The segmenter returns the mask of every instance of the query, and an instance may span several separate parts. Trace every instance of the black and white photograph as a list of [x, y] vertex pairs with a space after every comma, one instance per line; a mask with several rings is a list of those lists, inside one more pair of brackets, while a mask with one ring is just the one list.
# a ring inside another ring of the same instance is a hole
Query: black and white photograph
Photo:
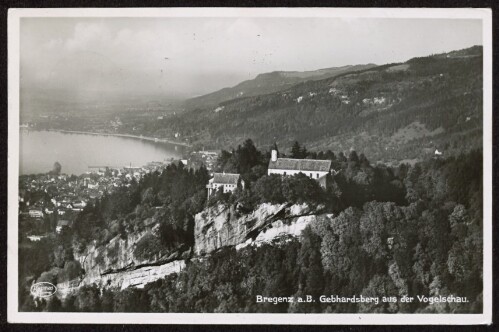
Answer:
[[492, 318], [492, 82], [491, 11], [487, 9], [196, 8], [130, 9], [9, 9], [9, 97], [8, 316], [10, 322], [94, 323], [98, 322], [280, 324], [489, 324]]

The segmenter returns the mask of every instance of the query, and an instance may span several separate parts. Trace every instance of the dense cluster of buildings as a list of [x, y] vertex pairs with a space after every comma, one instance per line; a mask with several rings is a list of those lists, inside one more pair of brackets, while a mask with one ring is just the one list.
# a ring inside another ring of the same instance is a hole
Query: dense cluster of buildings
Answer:
[[216, 151], [211, 151], [204, 150], [200, 151], [195, 151], [190, 154], [189, 161], [189, 166], [192, 167], [197, 168], [201, 166], [202, 165], [204, 165], [209, 172], [212, 171], [216, 163], [216, 161], [218, 157], [218, 152]]
[[[106, 193], [111, 193], [118, 188], [130, 186], [132, 181], [139, 181], [145, 174], [165, 168], [170, 163], [152, 162], [142, 167], [126, 167], [122, 168], [96, 167], [91, 171], [79, 176], [58, 175], [50, 174], [27, 175], [19, 177], [19, 216], [24, 219], [41, 220], [48, 216], [58, 221], [55, 230], [58, 234], [64, 227], [71, 227], [73, 221], [76, 214], [84, 209], [90, 201], [100, 197]], [[31, 235], [27, 237], [33, 241], [41, 240], [39, 235]]]
[[[186, 167], [199, 168], [202, 164], [210, 171], [214, 167], [218, 155], [217, 151], [197, 151], [191, 153], [187, 159], [176, 160], [170, 159], [163, 162], [151, 162], [141, 167], [128, 166], [120, 168], [101, 166], [90, 166], [89, 171], [79, 176], [62, 174], [58, 175], [50, 174], [22, 175], [19, 179], [19, 212], [20, 222], [27, 221], [40, 221], [40, 224], [48, 218], [55, 221], [50, 231], [57, 233], [67, 227], [71, 227], [77, 213], [81, 211], [92, 201], [112, 192], [121, 187], [129, 187], [132, 181], [139, 181], [145, 174], [163, 169], [168, 165], [175, 162], [183, 163]], [[27, 238], [32, 241], [38, 241], [45, 236], [28, 233]]]

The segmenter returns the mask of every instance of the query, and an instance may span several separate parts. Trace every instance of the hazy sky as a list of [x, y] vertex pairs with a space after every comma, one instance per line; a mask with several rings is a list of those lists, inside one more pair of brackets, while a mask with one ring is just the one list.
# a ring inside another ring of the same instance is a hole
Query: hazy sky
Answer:
[[26, 91], [41, 87], [61, 89], [93, 91], [101, 93], [118, 91], [127, 94], [164, 94], [170, 96], [188, 97], [203, 94], [253, 78], [260, 73], [278, 70], [309, 70], [353, 64], [375, 63], [380, 64], [405, 61], [413, 57], [448, 51], [482, 44], [481, 20], [456, 19], [387, 19], [365, 18], [361, 19], [319, 18], [81, 18], [22, 18], [21, 23], [21, 86]]

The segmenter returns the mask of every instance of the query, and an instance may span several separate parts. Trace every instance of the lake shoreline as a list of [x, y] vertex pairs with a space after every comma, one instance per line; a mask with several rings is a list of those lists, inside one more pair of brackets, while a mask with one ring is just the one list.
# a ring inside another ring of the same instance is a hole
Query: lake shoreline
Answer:
[[151, 162], [166, 162], [172, 159], [178, 160], [183, 158], [190, 148], [177, 144], [170, 144], [150, 138], [131, 137], [127, 135], [115, 135], [78, 131], [41, 130], [22, 128], [20, 132], [20, 147], [19, 168], [20, 174], [32, 174], [45, 173], [53, 168], [54, 162], [59, 162], [63, 167], [63, 172], [67, 174], [82, 175], [95, 166], [104, 166], [121, 168], [127, 166], [141, 167]]
[[[127, 134], [111, 133], [100, 133], [96, 132], [78, 131], [67, 130], [57, 129], [45, 129], [41, 131], [56, 132], [74, 134], [81, 134], [94, 135], [109, 136], [118, 137], [131, 138], [145, 140], [155, 142], [172, 144], [173, 145], [177, 145], [189, 148], [192, 148], [192, 145], [185, 143], [172, 141], [166, 139], [158, 138], [143, 136]], [[31, 128], [27, 130], [32, 130]]]

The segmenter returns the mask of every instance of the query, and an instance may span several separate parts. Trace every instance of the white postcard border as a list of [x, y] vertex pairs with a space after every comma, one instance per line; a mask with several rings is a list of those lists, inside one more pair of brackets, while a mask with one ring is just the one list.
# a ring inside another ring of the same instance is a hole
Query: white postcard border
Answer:
[[[75, 8], [59, 8], [55, 9], [10, 9], [8, 13], [8, 200], [7, 293], [8, 297], [7, 318], [9, 323], [60, 323], [141, 324], [307, 324], [334, 325], [347, 324], [351, 325], [374, 324], [401, 325], [414, 324], [447, 324], [458, 325], [491, 324], [492, 318], [492, 154], [492, 10], [485, 8], [470, 9], [460, 8], [270, 8], [123, 8], [119, 9]], [[19, 43], [20, 21], [22, 17], [193, 17], [340, 17], [345, 19], [363, 17], [376, 18], [475, 19], [482, 20], [483, 45], [483, 95], [483, 168], [484, 220], [483, 241], [484, 247], [483, 264], [483, 314], [256, 314], [174, 313], [56, 313], [49, 312], [37, 313], [18, 312], [18, 231], [17, 227], [18, 213], [19, 137]]]

